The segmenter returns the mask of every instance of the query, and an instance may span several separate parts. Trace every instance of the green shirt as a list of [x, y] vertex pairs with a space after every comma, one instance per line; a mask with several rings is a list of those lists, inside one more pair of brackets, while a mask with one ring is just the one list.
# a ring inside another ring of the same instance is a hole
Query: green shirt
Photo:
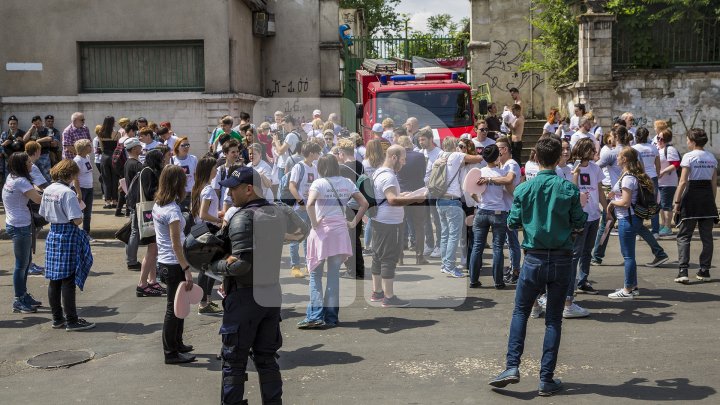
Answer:
[[573, 250], [572, 230], [579, 230], [583, 228], [587, 219], [587, 214], [583, 211], [580, 201], [579, 189], [575, 184], [558, 176], [554, 170], [541, 170], [534, 179], [521, 184], [515, 189], [513, 204], [507, 220], [509, 228], [514, 229], [523, 228], [524, 238], [522, 245], [523, 249]]

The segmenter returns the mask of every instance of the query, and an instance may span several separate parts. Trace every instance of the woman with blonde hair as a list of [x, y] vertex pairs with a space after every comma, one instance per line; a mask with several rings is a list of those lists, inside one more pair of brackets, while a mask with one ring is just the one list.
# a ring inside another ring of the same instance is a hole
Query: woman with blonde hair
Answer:
[[321, 138], [323, 133], [323, 128], [324, 124], [321, 118], [315, 118], [311, 123], [311, 130], [307, 132], [308, 139], [319, 137]]
[[634, 207], [642, 188], [653, 190], [654, 184], [644, 171], [638, 152], [630, 147], [624, 147], [617, 156], [617, 163], [622, 170], [619, 180], [613, 186], [609, 196], [612, 200], [607, 205], [607, 215], [614, 215], [618, 222], [618, 233], [622, 255], [624, 259], [624, 267], [625, 277], [624, 286], [607, 296], [612, 299], [629, 300], [634, 298], [638, 293], [637, 269], [635, 248], [636, 244], [636, 237], [643, 226], [643, 219], [635, 215]]

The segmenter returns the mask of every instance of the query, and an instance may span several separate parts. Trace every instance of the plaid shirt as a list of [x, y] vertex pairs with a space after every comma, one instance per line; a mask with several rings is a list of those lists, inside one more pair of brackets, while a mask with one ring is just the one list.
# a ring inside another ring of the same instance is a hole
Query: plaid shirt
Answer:
[[67, 223], [63, 224], [51, 224], [49, 233], [46, 238], [46, 272], [45, 277], [50, 280], [60, 280], [74, 275], [75, 279], [75, 283], [82, 291], [86, 280], [93, 264], [93, 257], [90, 247], [88, 234], [73, 223]]
[[62, 132], [63, 159], [73, 159], [76, 155], [76, 154], [68, 150], [68, 147], [74, 147], [74, 143], [78, 140], [82, 139], [86, 139], [91, 140], [89, 129], [85, 125], [80, 128], [75, 128], [72, 123]]

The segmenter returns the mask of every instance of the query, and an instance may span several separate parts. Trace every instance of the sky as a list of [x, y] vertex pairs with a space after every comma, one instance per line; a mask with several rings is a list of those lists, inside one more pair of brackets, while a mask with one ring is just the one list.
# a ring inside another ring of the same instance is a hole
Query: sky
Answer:
[[426, 19], [432, 15], [446, 13], [450, 14], [455, 22], [459, 22], [462, 17], [470, 17], [470, 8], [471, 10], [470, 0], [401, 0], [396, 10], [399, 13], [405, 13], [411, 16], [409, 26], [414, 29], [420, 31], [426, 31]]

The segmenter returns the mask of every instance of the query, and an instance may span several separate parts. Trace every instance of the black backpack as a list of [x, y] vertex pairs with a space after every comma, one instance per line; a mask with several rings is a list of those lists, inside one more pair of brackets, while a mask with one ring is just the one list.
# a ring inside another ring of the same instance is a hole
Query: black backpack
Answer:
[[114, 173], [120, 178], [124, 178], [124, 171], [125, 165], [127, 161], [127, 155], [125, 151], [124, 143], [118, 143], [113, 152], [111, 159], [111, 167]]
[[[638, 183], [639, 187], [638, 192], [638, 197], [636, 203], [631, 205], [636, 216], [644, 220], [651, 219], [654, 215], [658, 213], [660, 208], [657, 202], [657, 196], [654, 189], [645, 187], [638, 179]], [[626, 173], [623, 177], [626, 176], [636, 177]], [[619, 183], [622, 187], [622, 176]]]

